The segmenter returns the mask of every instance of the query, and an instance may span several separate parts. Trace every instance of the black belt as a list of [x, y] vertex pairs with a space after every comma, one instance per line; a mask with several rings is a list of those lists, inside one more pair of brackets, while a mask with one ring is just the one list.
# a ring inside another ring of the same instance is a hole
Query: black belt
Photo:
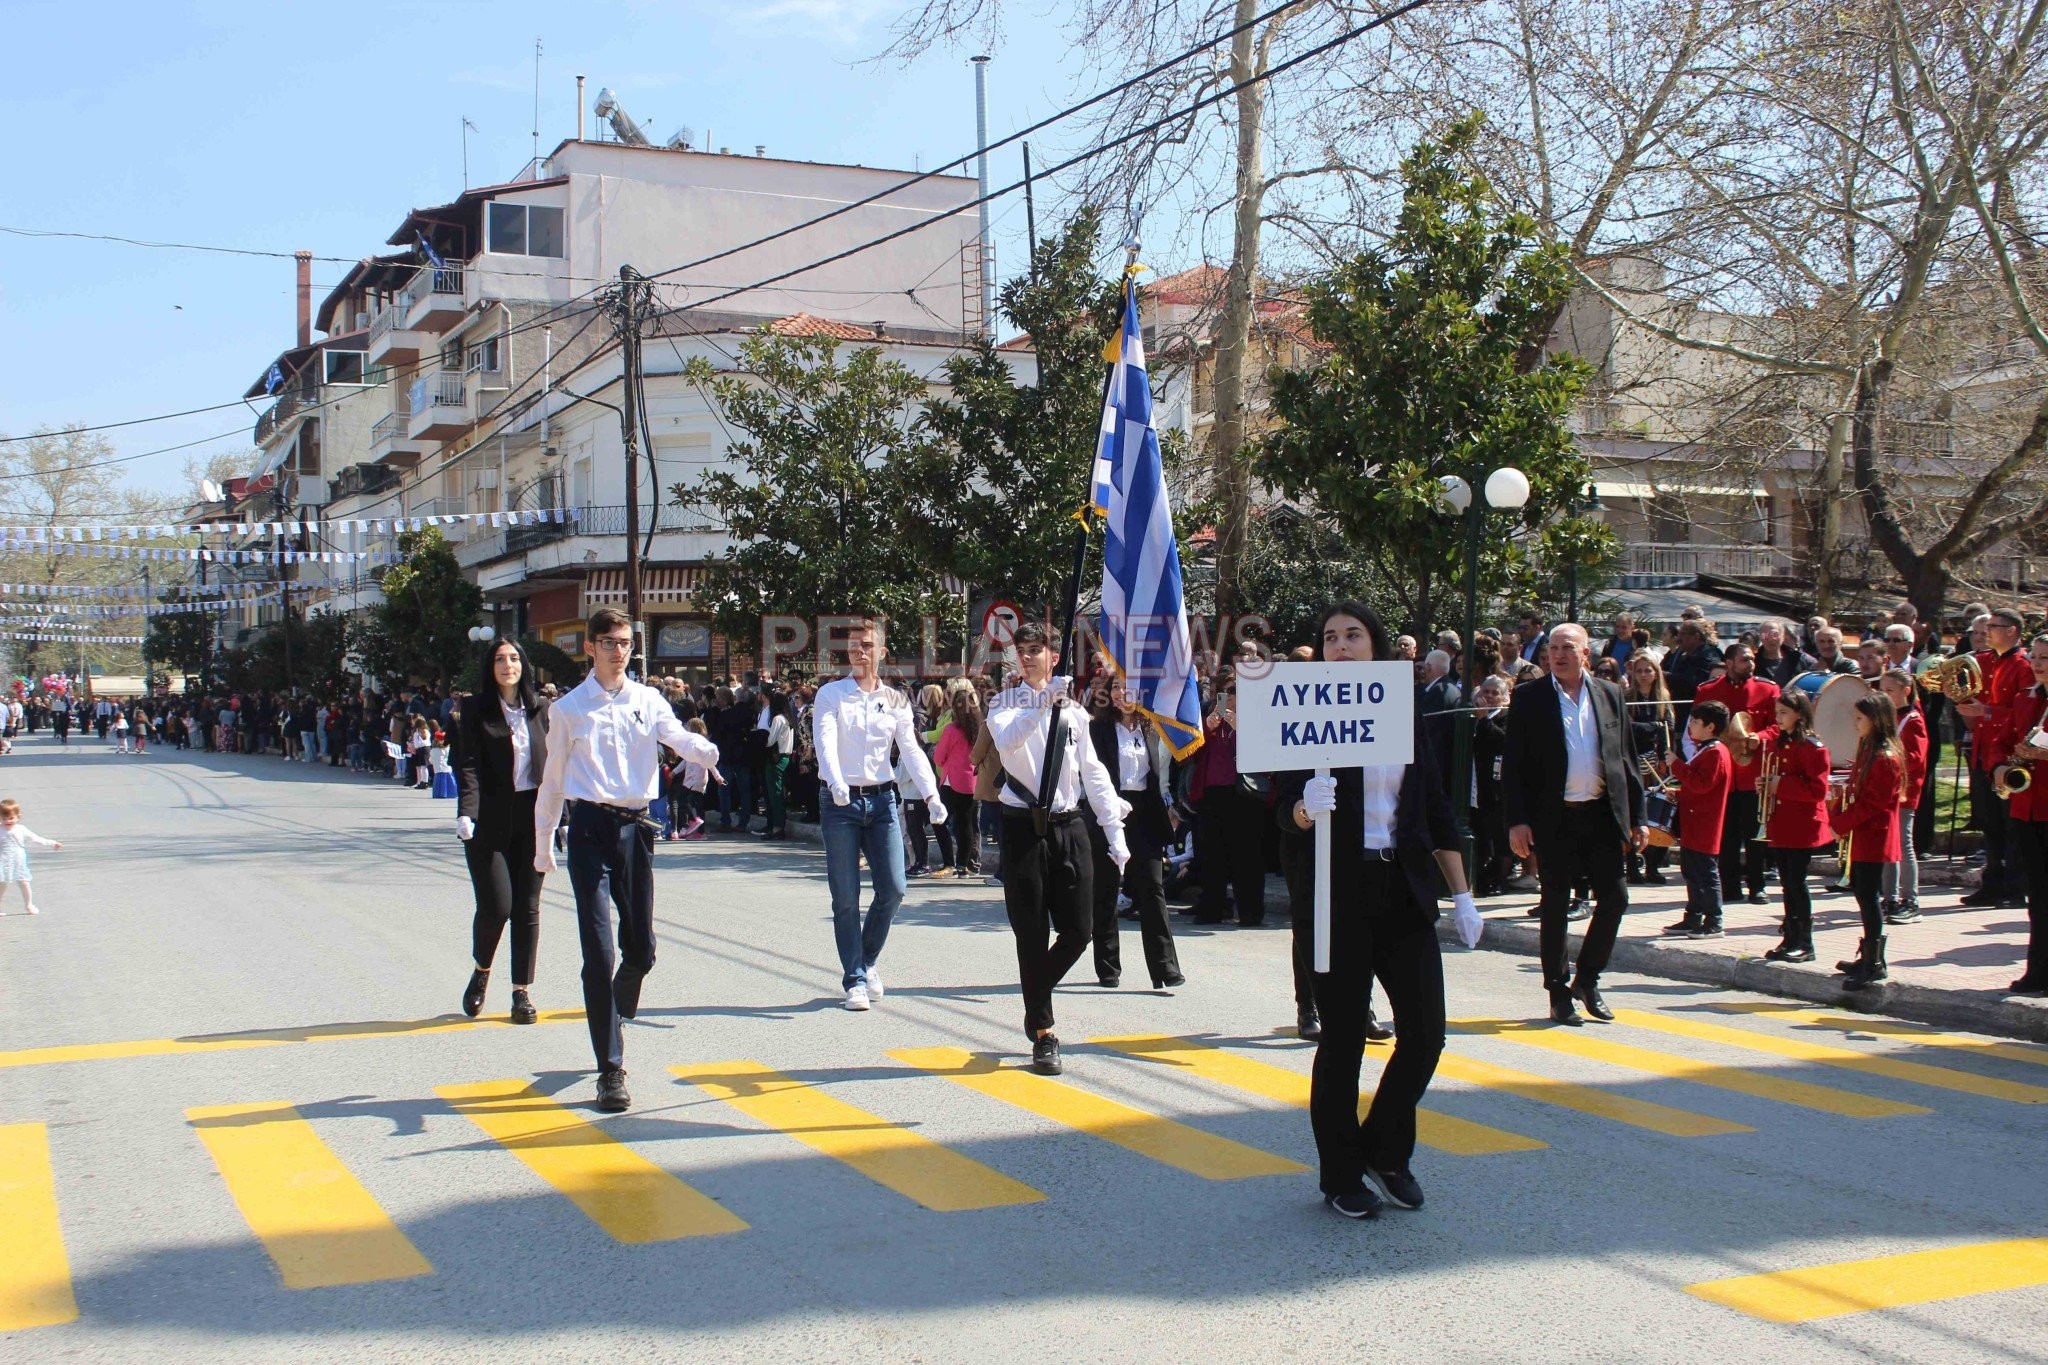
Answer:
[[574, 807], [601, 813], [620, 819], [641, 819], [647, 814], [647, 807], [627, 807], [581, 799], [577, 799], [569, 803]]
[[881, 794], [894, 788], [895, 783], [881, 783], [866, 785], [852, 785], [847, 788], [850, 795], [857, 795], [864, 796]]
[[1006, 819], [1031, 822], [1035, 825], [1038, 817], [1042, 816], [1046, 826], [1058, 826], [1072, 823], [1080, 818], [1081, 812], [1079, 808], [1058, 812], [1043, 812], [1004, 805], [1002, 809]]
[[1603, 796], [1585, 801], [1565, 801], [1561, 803], [1566, 809], [1577, 810], [1591, 810], [1605, 807], [1608, 803]]
[[1390, 847], [1381, 849], [1367, 848], [1362, 850], [1365, 860], [1391, 863], [1397, 861], [1397, 852], [1395, 848]]

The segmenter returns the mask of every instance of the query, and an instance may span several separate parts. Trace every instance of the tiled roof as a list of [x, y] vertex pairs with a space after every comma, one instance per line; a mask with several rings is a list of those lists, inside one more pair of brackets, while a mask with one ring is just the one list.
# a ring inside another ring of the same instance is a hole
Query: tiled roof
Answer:
[[766, 330], [777, 335], [799, 337], [817, 337], [848, 341], [880, 342], [884, 339], [879, 333], [869, 328], [847, 323], [822, 319], [806, 313], [796, 313], [769, 323]]

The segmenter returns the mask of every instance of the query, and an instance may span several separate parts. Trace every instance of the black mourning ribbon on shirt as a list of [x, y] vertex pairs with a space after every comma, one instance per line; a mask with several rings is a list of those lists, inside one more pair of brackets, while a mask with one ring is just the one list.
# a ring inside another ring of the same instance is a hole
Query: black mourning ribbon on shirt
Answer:
[[1034, 796], [1005, 768], [1003, 779], [1005, 784], [1031, 812], [1035, 833], [1041, 837], [1047, 832], [1047, 821], [1064, 755], [1066, 706], [1055, 704], [1049, 727], [1038, 793]]

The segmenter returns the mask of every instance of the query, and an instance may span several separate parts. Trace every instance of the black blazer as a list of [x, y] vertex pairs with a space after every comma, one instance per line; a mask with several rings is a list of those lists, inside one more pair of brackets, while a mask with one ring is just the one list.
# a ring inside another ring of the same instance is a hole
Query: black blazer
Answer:
[[[516, 815], [511, 730], [495, 692], [467, 697], [461, 708], [452, 758], [458, 786], [458, 816], [467, 816], [476, 822], [475, 838], [496, 847], [506, 843], [525, 826], [524, 833], [532, 835], [530, 814]], [[544, 775], [547, 752], [548, 704], [542, 700], [527, 712], [533, 774], [537, 781]]]
[[[1506, 825], [1529, 825], [1539, 846], [1555, 836], [1561, 826], [1567, 761], [1558, 692], [1553, 680], [1547, 676], [1516, 686], [1509, 705], [1502, 768], [1502, 804]], [[1645, 824], [1643, 786], [1633, 737], [1619, 686], [1586, 673], [1583, 685], [1592, 688], [1592, 705], [1597, 722], [1603, 790], [1623, 834]]]
[[[1415, 913], [1427, 924], [1438, 919], [1438, 901], [1445, 888], [1435, 852], [1460, 850], [1462, 844], [1452, 810], [1440, 783], [1437, 766], [1424, 744], [1418, 719], [1415, 761], [1407, 766], [1398, 792], [1394, 829], [1395, 856], [1409, 883]], [[1361, 902], [1364, 870], [1362, 774], [1358, 768], [1332, 770], [1337, 782], [1337, 803], [1332, 815], [1331, 913], [1363, 913]], [[1294, 771], [1275, 775], [1275, 815], [1284, 836], [1300, 840], [1312, 847], [1313, 831], [1302, 831], [1292, 816], [1311, 771]]]
[[[1120, 786], [1115, 714], [1111, 713], [1091, 718], [1089, 725], [1090, 739], [1096, 754], [1108, 771], [1112, 785], [1133, 807], [1126, 829], [1127, 836], [1141, 832], [1157, 849], [1172, 841], [1172, 829], [1168, 811], [1173, 799], [1172, 759], [1163, 739], [1149, 721], [1140, 721], [1150, 760], [1150, 781], [1144, 792], [1124, 792]], [[1083, 801], [1087, 821], [1094, 823], [1092, 808]]]

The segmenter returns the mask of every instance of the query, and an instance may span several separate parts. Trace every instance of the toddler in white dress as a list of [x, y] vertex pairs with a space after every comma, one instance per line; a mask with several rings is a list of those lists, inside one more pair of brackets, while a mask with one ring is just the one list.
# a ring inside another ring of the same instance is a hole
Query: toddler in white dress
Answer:
[[6, 884], [20, 885], [26, 913], [32, 915], [40, 913], [32, 900], [32, 878], [27, 851], [31, 845], [54, 850], [61, 849], [61, 843], [40, 837], [22, 823], [20, 806], [14, 799], [0, 800], [0, 914], [4, 914], [4, 892]]

